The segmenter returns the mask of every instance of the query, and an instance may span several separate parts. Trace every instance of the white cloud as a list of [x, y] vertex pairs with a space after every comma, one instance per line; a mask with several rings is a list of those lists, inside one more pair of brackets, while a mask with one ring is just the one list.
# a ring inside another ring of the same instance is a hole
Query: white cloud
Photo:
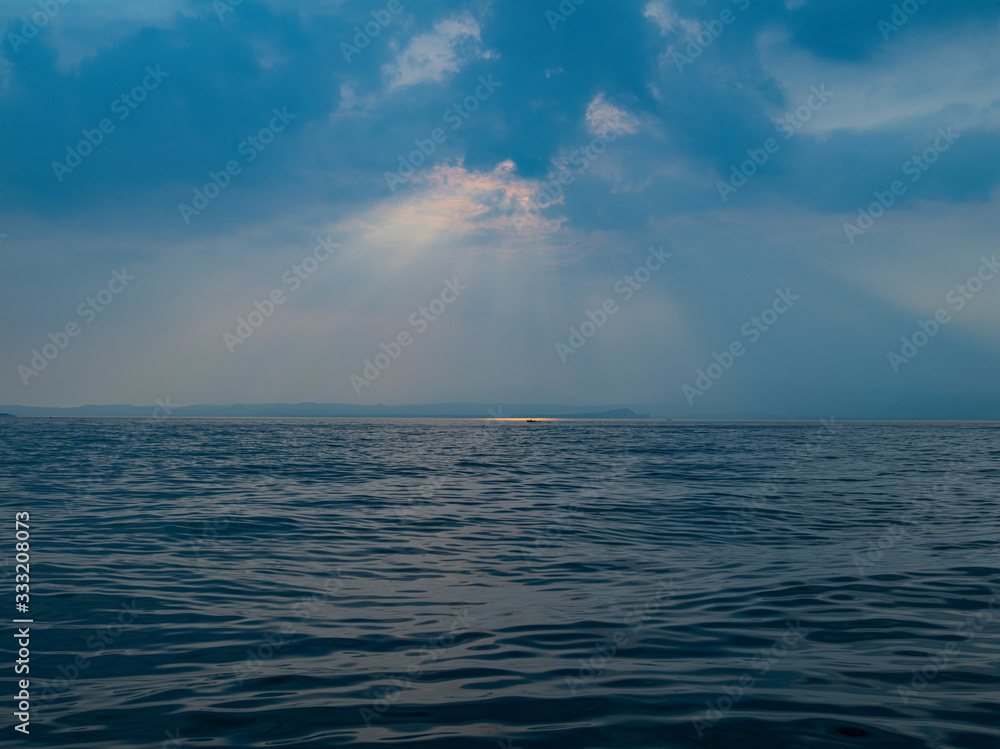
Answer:
[[678, 33], [683, 36], [690, 33], [696, 33], [700, 27], [700, 22], [682, 18], [670, 7], [668, 0], [652, 0], [643, 8], [643, 17], [657, 25], [660, 31], [661, 35], [665, 36], [673, 32]]
[[592, 135], [603, 136], [612, 131], [620, 133], [634, 134], [638, 130], [639, 121], [634, 115], [608, 102], [602, 92], [594, 98], [587, 107], [586, 118], [588, 130]]
[[643, 11], [643, 17], [655, 23], [660, 29], [661, 34], [665, 35], [671, 31], [677, 24], [677, 17], [664, 0], [654, 0], [646, 5]]
[[359, 96], [356, 90], [358, 82], [345, 82], [340, 85], [340, 102], [336, 110], [329, 115], [329, 121], [333, 123], [349, 117], [369, 114], [375, 109], [378, 103], [378, 97], [374, 94]]
[[[163, 0], [159, 2], [144, 0], [75, 0], [65, 5], [60, 4], [43, 31], [28, 43], [48, 45], [55, 49], [57, 54], [56, 68], [62, 72], [76, 71], [82, 62], [118, 45], [125, 39], [143, 28], [171, 29], [180, 18], [197, 14], [185, 0]], [[22, 22], [15, 19], [6, 30], [20, 32]], [[37, 10], [37, 3], [24, 2], [25, 10]]]
[[264, 69], [270, 69], [287, 62], [289, 58], [279, 50], [278, 47], [268, 40], [258, 36], [253, 36], [248, 38], [248, 42], [253, 50], [257, 64]]
[[[362, 214], [337, 225], [333, 230], [360, 237], [366, 242], [374, 241], [402, 248], [420, 246], [423, 252], [428, 252], [447, 238], [479, 238], [474, 242], [485, 241], [499, 253], [529, 251], [559, 252], [561, 245], [553, 240], [565, 221], [562, 217], [551, 218], [527, 211], [541, 186], [540, 181], [517, 176], [515, 163], [507, 159], [490, 171], [469, 170], [460, 162], [454, 165], [440, 165], [420, 171], [412, 178], [415, 189], [396, 198], [384, 201]], [[520, 226], [520, 232], [515, 225], [515, 215]]]
[[902, 121], [930, 116], [948, 110], [950, 123], [958, 127], [991, 127], [995, 121], [995, 108], [1000, 99], [1000, 49], [996, 44], [996, 30], [968, 27], [949, 33], [922, 34], [916, 29], [909, 29], [893, 39], [877, 57], [863, 64], [818, 58], [793, 44], [787, 33], [771, 31], [758, 40], [762, 65], [783, 86], [789, 103], [798, 104], [809, 96], [811, 87], [825, 84], [835, 95], [830, 105], [804, 128], [817, 134], [845, 128], [863, 131], [893, 125]]
[[477, 47], [480, 40], [480, 24], [470, 15], [466, 14], [439, 21], [431, 32], [414, 36], [407, 47], [401, 51], [394, 62], [385, 66], [382, 71], [388, 79], [389, 90], [427, 82], [440, 82], [446, 74], [456, 72], [471, 59], [492, 57], [490, 53], [481, 53]]

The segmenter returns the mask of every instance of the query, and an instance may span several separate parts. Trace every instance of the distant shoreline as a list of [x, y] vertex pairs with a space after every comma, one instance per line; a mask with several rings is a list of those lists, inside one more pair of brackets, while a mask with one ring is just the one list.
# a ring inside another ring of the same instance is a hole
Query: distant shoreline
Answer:
[[[746, 419], [728, 418], [661, 418], [655, 417], [623, 419], [605, 418], [553, 417], [542, 416], [538, 417], [445, 416], [273, 416], [187, 415], [163, 417], [128, 415], [74, 415], [52, 414], [14, 415], [5, 415], [19, 420], [36, 419], [109, 420], [113, 419], [125, 421], [132, 420], [180, 421], [197, 420], [259, 420], [308, 421], [312, 420], [337, 421], [502, 421], [526, 423], [529, 418], [540, 419], [545, 423], [581, 423], [592, 422], [655, 425], [666, 423], [677, 425], [713, 424], [724, 425], [769, 425], [790, 424], [815, 425], [819, 418]], [[936, 425], [959, 424], [1000, 424], [1000, 419], [915, 419], [837, 419], [835, 423], [841, 425], [866, 424], [921, 424]]]
[[561, 404], [509, 404], [449, 403], [399, 406], [338, 404], [330, 403], [197, 405], [179, 406], [169, 403], [152, 406], [138, 406], [127, 404], [56, 407], [0, 405], [0, 418], [110, 418], [163, 420], [167, 418], [256, 419], [406, 419], [465, 420], [532, 419], [537, 420], [672, 423], [815, 423], [821, 421], [843, 423], [994, 423], [1000, 420], [991, 409], [983, 409], [985, 418], [973, 416], [963, 409], [955, 409], [959, 416], [950, 415], [948, 408], [911, 415], [895, 413], [893, 408], [881, 413], [866, 414], [857, 410], [845, 415], [800, 413], [735, 415], [712, 413], [687, 413], [664, 405], [614, 406], [576, 406]]
[[638, 413], [626, 407], [603, 407], [591, 408], [558, 404], [439, 404], [392, 406], [379, 405], [369, 406], [319, 403], [202, 405], [182, 406], [159, 403], [155, 406], [115, 405], [90, 405], [73, 407], [0, 406], [13, 416], [24, 417], [162, 418], [169, 417], [230, 418], [499, 418], [633, 420], [650, 419], [649, 413]]

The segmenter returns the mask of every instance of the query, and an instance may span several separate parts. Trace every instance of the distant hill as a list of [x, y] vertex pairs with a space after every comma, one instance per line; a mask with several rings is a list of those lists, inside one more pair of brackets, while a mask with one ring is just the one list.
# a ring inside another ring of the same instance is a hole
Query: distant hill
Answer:
[[[341, 404], [301, 403], [297, 404], [248, 404], [183, 406], [173, 409], [169, 416], [175, 417], [316, 418], [344, 417], [365, 418], [487, 418], [494, 416], [513, 418], [618, 419], [648, 419], [648, 414], [637, 414], [629, 408], [609, 408], [582, 413], [579, 406], [508, 404], [444, 404], [387, 406], [383, 405], [369, 406]], [[154, 416], [154, 407], [127, 405], [88, 405], [68, 408], [47, 407], [3, 406], [11, 415], [47, 417], [115, 417], [148, 418]]]

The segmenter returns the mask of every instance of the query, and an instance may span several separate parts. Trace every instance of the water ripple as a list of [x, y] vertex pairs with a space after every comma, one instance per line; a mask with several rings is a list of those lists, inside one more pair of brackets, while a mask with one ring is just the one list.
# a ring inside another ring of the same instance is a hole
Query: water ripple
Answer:
[[[168, 419], [160, 421], [18, 418], [0, 423], [2, 500], [8, 512], [30, 511], [32, 518], [32, 742], [39, 746], [119, 748], [197, 745], [220, 747], [613, 747], [996, 747], [1000, 684], [999, 427], [995, 424], [743, 424], [437, 421]], [[13, 584], [12, 564], [1, 572]]]

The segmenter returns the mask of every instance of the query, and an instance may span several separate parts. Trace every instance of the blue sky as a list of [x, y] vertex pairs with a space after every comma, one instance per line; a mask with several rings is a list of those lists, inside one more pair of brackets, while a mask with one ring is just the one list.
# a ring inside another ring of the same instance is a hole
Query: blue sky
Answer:
[[475, 401], [661, 404], [677, 416], [857, 412], [867, 404], [995, 394], [1000, 348], [1000, 276], [989, 268], [999, 248], [1000, 2], [751, 0], [372, 2], [38, 0], [6, 3], [0, 66], [0, 348], [0, 403], [67, 406], [94, 403], [341, 402], [375, 404]]

